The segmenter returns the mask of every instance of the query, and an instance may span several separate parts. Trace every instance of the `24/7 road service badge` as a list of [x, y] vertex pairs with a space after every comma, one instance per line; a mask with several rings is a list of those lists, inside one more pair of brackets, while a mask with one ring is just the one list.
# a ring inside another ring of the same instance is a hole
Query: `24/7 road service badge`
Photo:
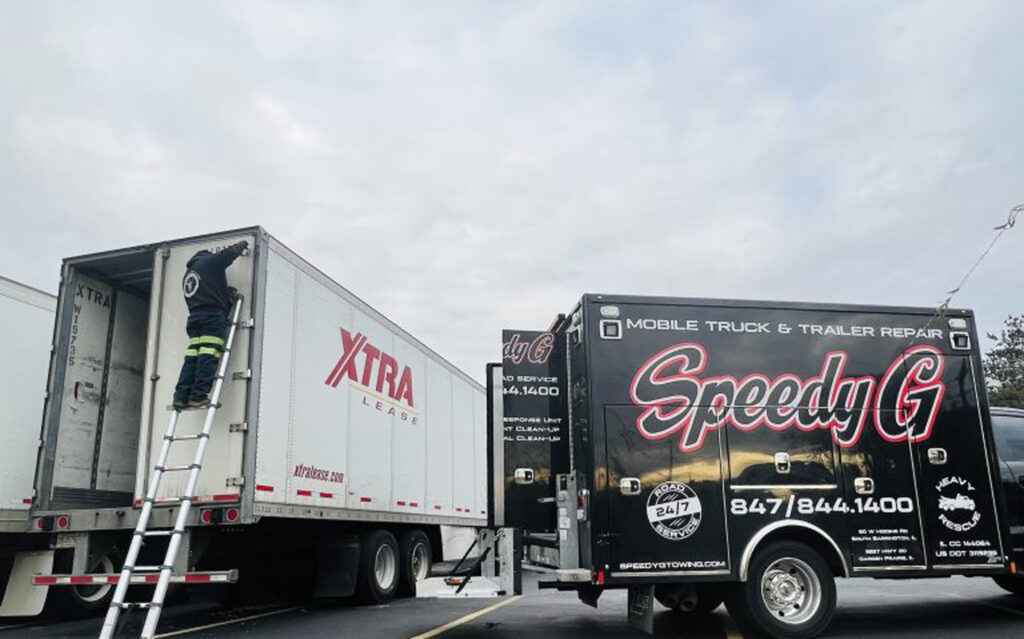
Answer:
[[647, 504], [647, 517], [652, 528], [661, 536], [672, 541], [681, 541], [691, 536], [698, 528], [701, 522], [701, 504], [698, 496], [687, 484], [679, 482], [664, 482], [656, 487], [650, 494]]

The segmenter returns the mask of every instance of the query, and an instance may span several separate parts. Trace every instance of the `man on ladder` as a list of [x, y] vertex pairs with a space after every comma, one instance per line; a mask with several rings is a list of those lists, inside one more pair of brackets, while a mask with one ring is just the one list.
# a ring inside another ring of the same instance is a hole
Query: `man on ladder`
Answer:
[[237, 291], [227, 285], [225, 270], [248, 249], [248, 242], [244, 240], [213, 253], [207, 250], [199, 250], [187, 263], [187, 270], [183, 278], [183, 290], [189, 313], [186, 330], [190, 339], [174, 394], [173, 405], [175, 409], [204, 408], [210, 404], [209, 395], [216, 373], [218, 361], [222, 355], [230, 310]]

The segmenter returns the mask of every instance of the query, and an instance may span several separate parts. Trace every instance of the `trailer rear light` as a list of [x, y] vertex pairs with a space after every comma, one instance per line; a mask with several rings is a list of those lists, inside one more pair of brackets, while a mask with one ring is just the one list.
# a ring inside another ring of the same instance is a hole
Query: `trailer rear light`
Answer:
[[1010, 565], [1010, 570], [1011, 574], [1016, 574], [1017, 572], [1017, 566], [1015, 562], [1011, 562]]
[[199, 518], [202, 524], [213, 524], [213, 509], [204, 509], [200, 511]]
[[56, 526], [58, 530], [67, 530], [70, 526], [70, 517], [66, 515], [62, 515], [57, 517], [56, 522]]
[[598, 571], [596, 577], [596, 583], [599, 585], [604, 585], [605, 581], [605, 575], [604, 571]]
[[236, 508], [228, 508], [225, 513], [225, 517], [226, 521], [232, 523], [238, 521], [240, 517], [240, 511]]
[[45, 517], [41, 517], [36, 519], [34, 523], [34, 528], [38, 531], [52, 531], [54, 528], [54, 516], [47, 516]]

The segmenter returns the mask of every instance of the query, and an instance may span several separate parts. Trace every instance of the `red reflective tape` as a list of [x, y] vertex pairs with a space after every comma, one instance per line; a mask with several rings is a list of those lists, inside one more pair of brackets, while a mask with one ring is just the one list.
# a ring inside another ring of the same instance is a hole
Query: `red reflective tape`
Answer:
[[51, 585], [57, 583], [57, 577], [38, 576], [33, 578], [33, 585]]
[[108, 584], [116, 584], [119, 580], [120, 575], [111, 575], [106, 577], [106, 580]]
[[404, 501], [397, 501], [397, 505], [400, 506], [406, 506], [406, 502]]
[[90, 584], [94, 583], [93, 577], [89, 576], [71, 576], [69, 579], [69, 583], [74, 585], [77, 584]]
[[373, 500], [369, 497], [361, 497], [360, 500], [363, 503], [369, 503]]
[[25, 504], [31, 505], [33, 503], [33, 499], [31, 498], [23, 498], [22, 503]]
[[133, 503], [134, 503], [135, 506], [138, 506], [142, 504], [143, 500], [141, 499], [135, 499]]
[[435, 505], [434, 508], [436, 510], [442, 510], [442, 506], [440, 505]]
[[414, 508], [419, 506], [418, 502], [410, 502], [409, 505], [410, 507], [414, 507]]
[[212, 501], [234, 501], [238, 499], [240, 495], [232, 493], [226, 494], [216, 494], [211, 497]]
[[185, 583], [190, 583], [211, 582], [211, 576], [207, 574], [196, 574], [192, 575], [186, 574], [184, 578]]
[[333, 498], [334, 494], [333, 493], [321, 492], [319, 494], [321, 498]]
[[311, 497], [312, 495], [312, 491], [308, 490], [297, 490], [297, 494], [300, 496]]
[[267, 485], [256, 485], [255, 488], [257, 491], [266, 492], [273, 492], [274, 489], [273, 486]]
[[144, 578], [144, 582], [148, 584], [151, 583], [157, 583], [159, 579], [159, 575], [145, 575]]

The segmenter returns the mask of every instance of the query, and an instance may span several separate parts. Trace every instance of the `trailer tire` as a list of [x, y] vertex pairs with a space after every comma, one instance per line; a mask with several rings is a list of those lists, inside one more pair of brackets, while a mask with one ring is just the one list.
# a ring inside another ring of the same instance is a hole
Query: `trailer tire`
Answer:
[[[115, 589], [115, 585], [105, 585], [101, 586], [62, 586], [50, 587], [46, 608], [47, 612], [55, 615], [72, 618], [79, 618], [93, 615], [108, 608]], [[98, 561], [85, 572], [93, 574], [115, 574], [121, 572], [125, 558], [116, 547], [111, 547]]]
[[359, 599], [365, 603], [378, 605], [390, 602], [396, 594], [400, 575], [401, 557], [398, 543], [392, 533], [386, 530], [376, 529], [367, 532], [362, 536], [359, 567], [357, 578], [357, 594]]
[[402, 534], [400, 542], [401, 576], [399, 587], [399, 595], [415, 597], [417, 582], [427, 578], [430, 572], [433, 554], [429, 538], [422, 530], [414, 529]]
[[778, 541], [770, 544], [757, 553], [750, 562], [747, 581], [732, 585], [726, 596], [726, 604], [731, 615], [740, 626], [750, 630], [762, 632], [778, 639], [805, 639], [818, 636], [831, 622], [836, 608], [836, 588], [832, 570], [819, 554], [805, 544], [789, 541]]
[[1016, 575], [1002, 575], [993, 577], [993, 581], [1002, 589], [1010, 593], [1024, 598], [1024, 576]]

